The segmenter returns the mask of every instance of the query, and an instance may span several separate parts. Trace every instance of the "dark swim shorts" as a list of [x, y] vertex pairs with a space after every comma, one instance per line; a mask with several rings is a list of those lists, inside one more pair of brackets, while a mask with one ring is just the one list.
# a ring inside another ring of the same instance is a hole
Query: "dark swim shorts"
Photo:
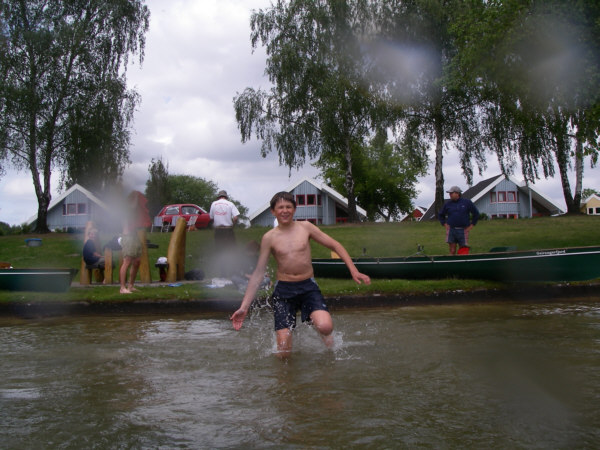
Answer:
[[447, 238], [446, 243], [458, 243], [462, 247], [467, 245], [467, 238], [468, 234], [464, 228], [455, 228], [451, 227], [447, 233]]
[[298, 282], [277, 281], [272, 297], [273, 301], [275, 328], [276, 331], [287, 328], [291, 329], [295, 327], [296, 323], [296, 313], [300, 309], [302, 322], [309, 320], [312, 312], [318, 310], [328, 311], [324, 298], [315, 280], [313, 278]]

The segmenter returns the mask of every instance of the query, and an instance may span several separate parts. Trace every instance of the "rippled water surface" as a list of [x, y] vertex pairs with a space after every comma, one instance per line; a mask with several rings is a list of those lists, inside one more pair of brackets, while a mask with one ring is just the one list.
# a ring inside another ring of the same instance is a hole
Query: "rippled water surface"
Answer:
[[4, 448], [333, 448], [350, 447], [373, 448], [593, 448], [600, 442], [600, 302], [572, 302], [528, 305], [508, 304], [410, 307], [366, 310], [333, 311], [336, 347], [326, 351], [313, 329], [303, 325], [294, 332], [294, 356], [284, 363], [273, 356], [274, 340], [270, 311], [254, 311], [241, 332], [234, 332], [226, 316], [172, 316], [78, 317], [36, 320], [0, 318], [0, 447]]

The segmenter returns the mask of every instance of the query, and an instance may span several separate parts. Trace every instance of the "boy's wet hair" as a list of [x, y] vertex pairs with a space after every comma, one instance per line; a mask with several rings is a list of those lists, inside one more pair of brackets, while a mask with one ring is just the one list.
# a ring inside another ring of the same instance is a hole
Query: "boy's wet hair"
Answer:
[[272, 198], [270, 202], [270, 206], [271, 210], [275, 210], [275, 205], [281, 200], [287, 201], [292, 203], [295, 209], [296, 207], [296, 203], [295, 198], [291, 193], [284, 191], [275, 194]]

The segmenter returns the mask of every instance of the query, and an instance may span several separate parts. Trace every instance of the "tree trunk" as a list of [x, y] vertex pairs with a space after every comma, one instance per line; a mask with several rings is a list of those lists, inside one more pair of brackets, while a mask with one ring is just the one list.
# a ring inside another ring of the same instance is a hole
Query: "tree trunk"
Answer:
[[50, 169], [50, 160], [44, 161], [43, 180], [43, 187], [40, 181], [40, 174], [37, 165], [37, 160], [35, 156], [31, 157], [29, 162], [35, 191], [38, 202], [38, 210], [35, 231], [37, 233], [47, 233], [50, 231], [47, 225], [48, 208], [51, 200], [50, 181], [51, 170]]
[[50, 201], [50, 193], [43, 193], [38, 196], [38, 209], [36, 225], [34, 232], [38, 233], [47, 233], [50, 231], [47, 225], [48, 208]]
[[437, 219], [437, 214], [442, 208], [444, 204], [444, 187], [443, 164], [443, 132], [441, 123], [437, 120], [434, 122], [436, 140], [435, 159], [435, 192], [434, 209]]
[[352, 166], [352, 153], [351, 145], [349, 139], [346, 139], [345, 143], [345, 147], [346, 166], [347, 164], [346, 173], [346, 187], [348, 195], [348, 218], [349, 222], [354, 223], [359, 222], [356, 205], [355, 194], [354, 190], [355, 184], [353, 177]]
[[575, 194], [573, 200], [573, 202], [577, 208], [578, 212], [580, 212], [580, 206], [582, 199], [583, 179], [584, 165], [583, 146], [583, 142], [576, 136], [575, 163], [576, 180], [575, 183]]
[[567, 213], [572, 214], [579, 213], [579, 205], [575, 205], [571, 191], [570, 184], [568, 177], [568, 153], [563, 141], [559, 140], [557, 143], [556, 158], [559, 169], [563, 193], [567, 209]]

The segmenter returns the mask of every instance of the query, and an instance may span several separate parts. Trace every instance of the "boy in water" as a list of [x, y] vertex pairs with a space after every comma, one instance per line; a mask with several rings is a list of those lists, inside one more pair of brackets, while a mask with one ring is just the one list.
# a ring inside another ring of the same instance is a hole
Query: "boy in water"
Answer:
[[250, 280], [240, 307], [231, 317], [234, 329], [240, 329], [265, 273], [269, 255], [272, 253], [277, 263], [276, 283], [273, 297], [278, 356], [283, 357], [289, 356], [292, 346], [291, 331], [296, 323], [296, 312], [301, 309], [301, 318], [303, 322], [310, 319], [320, 334], [326, 346], [333, 347], [333, 323], [319, 288], [313, 278], [310, 245], [310, 239], [336, 252], [349, 268], [353, 280], [357, 283], [370, 284], [370, 278], [357, 270], [348, 253], [342, 245], [308, 221], [294, 221], [293, 217], [296, 209], [296, 204], [293, 195], [287, 192], [279, 192], [272, 197], [270, 204], [271, 211], [279, 224], [262, 237], [258, 262]]

